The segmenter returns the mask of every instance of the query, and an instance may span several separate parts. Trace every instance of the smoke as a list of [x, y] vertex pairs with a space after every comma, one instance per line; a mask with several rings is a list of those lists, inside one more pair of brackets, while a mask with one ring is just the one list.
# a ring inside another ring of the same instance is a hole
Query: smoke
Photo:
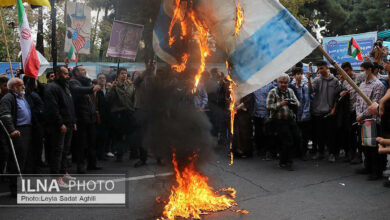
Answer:
[[160, 157], [165, 161], [170, 161], [172, 157], [172, 152], [176, 151], [176, 157], [180, 168], [188, 162], [188, 158], [194, 156], [195, 152], [198, 156], [198, 164], [208, 160], [211, 154], [211, 150], [215, 144], [215, 140], [211, 134], [212, 127], [206, 114], [195, 109], [191, 90], [193, 87], [193, 74], [197, 71], [191, 69], [184, 73], [177, 74], [173, 74], [169, 68], [157, 69], [156, 76], [150, 76], [145, 78], [142, 92], [144, 129], [143, 144], [155, 157]]

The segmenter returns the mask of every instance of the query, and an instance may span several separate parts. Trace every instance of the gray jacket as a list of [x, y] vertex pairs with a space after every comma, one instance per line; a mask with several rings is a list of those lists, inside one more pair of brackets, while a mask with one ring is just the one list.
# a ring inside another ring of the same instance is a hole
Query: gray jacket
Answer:
[[330, 75], [326, 80], [325, 78], [321, 76], [314, 79], [312, 84], [312, 88], [314, 95], [314, 97], [312, 107], [313, 115], [318, 116], [330, 113], [334, 105], [335, 104], [342, 89], [341, 85], [338, 79], [336, 78], [331, 74]]

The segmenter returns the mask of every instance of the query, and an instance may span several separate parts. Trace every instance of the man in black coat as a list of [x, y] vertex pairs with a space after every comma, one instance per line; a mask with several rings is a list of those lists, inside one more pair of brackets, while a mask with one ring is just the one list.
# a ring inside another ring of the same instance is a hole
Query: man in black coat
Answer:
[[74, 100], [76, 112], [77, 124], [78, 130], [76, 134], [76, 156], [78, 173], [85, 173], [85, 161], [87, 158], [87, 170], [98, 170], [102, 168], [96, 166], [96, 122], [97, 118], [96, 113], [96, 109], [95, 105], [93, 101], [93, 94], [101, 89], [100, 85], [93, 86], [91, 80], [86, 77], [86, 70], [84, 66], [76, 66], [73, 70], [74, 79], [71, 79], [69, 84]]
[[[3, 135], [6, 135], [1, 128], [0, 131], [0, 173], [4, 174], [3, 173], [3, 172], [6, 166], [6, 164], [8, 160], [9, 151], [8, 146], [8, 141], [6, 136]], [[0, 99], [8, 93], [7, 83], [9, 79], [5, 76], [0, 76]]]
[[[26, 97], [24, 84], [22, 80], [18, 78], [13, 78], [8, 81], [7, 86], [10, 92], [3, 97], [0, 102], [0, 119], [3, 123], [7, 131], [11, 136], [21, 173], [24, 174], [28, 167], [31, 167], [33, 158], [29, 156], [31, 149], [32, 138], [31, 134], [32, 130], [32, 112], [33, 104], [32, 99]], [[17, 165], [12, 153], [8, 162], [8, 173], [14, 174], [18, 173]], [[16, 196], [16, 178], [11, 178], [10, 183], [10, 188], [12, 196]], [[7, 138], [7, 135], [3, 135], [4, 138]], [[6, 141], [3, 143], [10, 143]]]
[[101, 73], [97, 75], [97, 84], [101, 86], [101, 90], [94, 93], [94, 103], [96, 107], [97, 119], [97, 124], [96, 129], [97, 135], [96, 139], [97, 145], [97, 158], [100, 160], [106, 160], [105, 155], [106, 152], [110, 152], [109, 147], [109, 135], [108, 131], [109, 121], [109, 106], [106, 100], [107, 89], [106, 86], [106, 78], [105, 74]]
[[[73, 99], [69, 89], [69, 74], [68, 69], [64, 66], [58, 66], [55, 71], [55, 80], [51, 83], [49, 83], [46, 89], [44, 98], [45, 102], [45, 113], [47, 120], [46, 124], [47, 132], [47, 141], [50, 154], [49, 158], [50, 170], [51, 174], [64, 174], [66, 178], [71, 178], [68, 174], [68, 165], [66, 157], [70, 151], [71, 142], [73, 134], [73, 131], [77, 130], [75, 113]], [[60, 185], [67, 185], [62, 181], [62, 177], [57, 180]]]

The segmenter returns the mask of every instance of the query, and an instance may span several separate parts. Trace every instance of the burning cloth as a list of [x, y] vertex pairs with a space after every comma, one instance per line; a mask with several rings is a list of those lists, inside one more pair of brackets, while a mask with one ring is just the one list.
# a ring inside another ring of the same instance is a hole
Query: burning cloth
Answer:
[[[279, 76], [296, 63], [311, 53], [319, 44], [305, 28], [276, 0], [243, 0], [237, 1], [215, 0], [190, 1], [193, 12], [198, 20], [207, 27], [209, 32], [216, 38], [216, 44], [227, 53], [232, 67], [232, 79], [237, 82], [236, 97], [240, 98], [264, 86]], [[154, 49], [159, 57], [171, 65], [177, 64], [183, 55], [181, 44], [172, 44], [173, 39], [180, 39], [184, 33], [176, 30], [181, 28], [181, 21], [177, 22], [173, 28], [172, 37], [169, 33], [171, 21], [177, 4], [189, 1], [169, 0], [164, 0], [161, 6], [159, 15], [155, 24], [153, 40]], [[185, 15], [177, 16], [184, 19]], [[236, 19], [242, 15], [243, 19]]]

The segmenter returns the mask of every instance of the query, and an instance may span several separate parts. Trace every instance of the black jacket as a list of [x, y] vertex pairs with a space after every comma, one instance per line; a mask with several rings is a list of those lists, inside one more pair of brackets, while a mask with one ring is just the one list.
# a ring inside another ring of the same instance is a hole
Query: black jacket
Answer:
[[106, 99], [106, 95], [102, 92], [104, 91], [97, 91], [95, 94], [94, 100], [96, 108], [96, 111], [99, 112], [100, 120], [99, 124], [100, 123], [103, 124], [107, 124], [109, 121], [109, 107], [108, 103]]
[[73, 96], [74, 100], [75, 110], [78, 123], [95, 123], [96, 121], [96, 109], [93, 100], [93, 86], [91, 80], [85, 77], [80, 78], [72, 79], [71, 79], [69, 83], [71, 92]]
[[[16, 130], [17, 112], [17, 102], [15, 94], [11, 92], [7, 94], [1, 99], [0, 104], [0, 119], [4, 124], [8, 132], [11, 133]], [[25, 95], [25, 98], [28, 103], [30, 107], [31, 115], [31, 121], [32, 125], [39, 122], [40, 118], [41, 118], [40, 114], [42, 109], [42, 101], [38, 95], [34, 92], [29, 95]]]
[[45, 114], [47, 121], [46, 120], [47, 125], [52, 126], [59, 127], [63, 124], [69, 126], [77, 122], [76, 121], [73, 99], [67, 84], [63, 85], [57, 81], [48, 84], [47, 88], [45, 90], [45, 95], [44, 99], [45, 103]]

